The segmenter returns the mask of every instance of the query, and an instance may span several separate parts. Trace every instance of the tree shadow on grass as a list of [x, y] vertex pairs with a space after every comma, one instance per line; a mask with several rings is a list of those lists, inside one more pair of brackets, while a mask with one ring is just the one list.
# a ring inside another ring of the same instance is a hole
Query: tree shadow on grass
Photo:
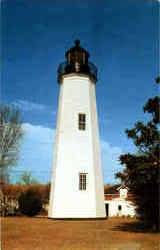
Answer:
[[142, 233], [157, 233], [151, 226], [146, 224], [142, 224], [141, 222], [131, 222], [129, 223], [123, 223], [119, 225], [112, 228], [112, 231], [123, 231], [127, 232]]

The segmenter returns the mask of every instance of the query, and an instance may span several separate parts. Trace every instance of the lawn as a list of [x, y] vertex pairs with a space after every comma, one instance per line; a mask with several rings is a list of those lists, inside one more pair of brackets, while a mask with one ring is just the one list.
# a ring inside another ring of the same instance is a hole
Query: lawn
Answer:
[[105, 220], [54, 220], [46, 218], [10, 217], [1, 218], [1, 226], [2, 232], [1, 236], [2, 240], [2, 250], [77, 250], [100, 250], [104, 249], [111, 250], [160, 250], [160, 234], [155, 234], [150, 232], [146, 232], [139, 226], [138, 226], [136, 221], [132, 219], [116, 218]]

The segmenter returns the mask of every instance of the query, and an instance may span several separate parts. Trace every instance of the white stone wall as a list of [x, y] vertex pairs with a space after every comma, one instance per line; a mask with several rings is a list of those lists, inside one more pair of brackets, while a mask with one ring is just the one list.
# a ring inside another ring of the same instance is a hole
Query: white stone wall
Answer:
[[[58, 112], [56, 135], [54, 154], [53, 173], [51, 181], [51, 188], [49, 210], [49, 218], [88, 218], [105, 217], [104, 195], [103, 186], [103, 181], [101, 165], [101, 160], [99, 140], [97, 112], [96, 107], [95, 84], [91, 82], [89, 78], [75, 75], [69, 75], [64, 78], [60, 88], [60, 92]], [[88, 173], [87, 190], [79, 190], [79, 173], [81, 172]], [[86, 113], [86, 130], [84, 131], [78, 129], [78, 113]]]
[[[107, 203], [109, 206], [108, 213], [109, 211], [108, 215], [109, 217], [116, 216], [128, 216], [132, 217], [136, 216], [136, 212], [135, 210], [136, 208], [134, 204], [133, 203], [133, 202], [125, 200], [125, 199], [120, 198], [116, 198], [112, 200], [105, 201], [105, 205]], [[120, 210], [119, 211], [118, 206], [121, 206], [122, 209]]]

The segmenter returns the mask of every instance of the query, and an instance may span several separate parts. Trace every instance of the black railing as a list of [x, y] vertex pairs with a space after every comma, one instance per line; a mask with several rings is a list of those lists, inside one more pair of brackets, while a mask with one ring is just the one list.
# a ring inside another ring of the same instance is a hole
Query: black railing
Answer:
[[58, 74], [58, 82], [60, 82], [62, 76], [67, 74], [76, 73], [84, 74], [88, 75], [95, 81], [97, 81], [97, 69], [95, 65], [90, 62], [89, 62], [86, 64], [77, 64], [79, 65], [73, 64], [69, 64], [66, 62], [64, 62], [60, 64], [57, 72]]

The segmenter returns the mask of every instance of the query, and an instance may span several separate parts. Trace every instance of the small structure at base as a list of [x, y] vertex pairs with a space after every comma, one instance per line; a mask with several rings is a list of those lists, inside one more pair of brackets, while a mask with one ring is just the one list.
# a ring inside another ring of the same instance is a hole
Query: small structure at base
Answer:
[[123, 217], [121, 216], [126, 216], [135, 217], [136, 215], [136, 207], [134, 204], [134, 200], [133, 195], [129, 193], [129, 189], [128, 188], [124, 186], [121, 186], [116, 189], [112, 188], [113, 187], [107, 188], [105, 190], [105, 195], [104, 193], [105, 199], [106, 215], [109, 217], [118, 216]]

